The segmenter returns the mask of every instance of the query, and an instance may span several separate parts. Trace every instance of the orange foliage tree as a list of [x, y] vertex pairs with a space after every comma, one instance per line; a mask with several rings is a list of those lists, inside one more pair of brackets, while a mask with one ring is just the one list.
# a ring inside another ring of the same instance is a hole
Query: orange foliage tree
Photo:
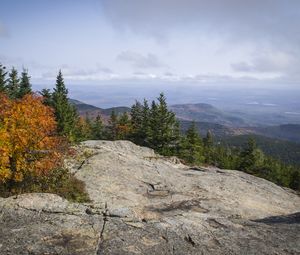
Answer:
[[6, 95], [0, 93], [0, 183], [15, 182], [21, 182], [25, 176], [35, 176], [44, 175], [52, 169], [59, 166], [61, 162], [61, 152], [60, 154], [61, 139], [55, 135], [56, 131], [56, 124], [53, 111], [50, 107], [44, 105], [42, 97], [33, 94], [25, 95], [22, 99], [14, 100], [9, 99]]

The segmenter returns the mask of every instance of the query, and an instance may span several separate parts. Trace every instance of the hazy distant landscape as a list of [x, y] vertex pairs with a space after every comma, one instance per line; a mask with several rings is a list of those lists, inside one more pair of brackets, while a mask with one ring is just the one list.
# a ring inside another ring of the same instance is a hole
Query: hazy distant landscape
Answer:
[[42, 254], [73, 255], [128, 255], [132, 254], [157, 255], [190, 254], [222, 255], [229, 254], [300, 255], [300, 0], [31, 0], [0, 0], [0, 255], [34, 255]]
[[[169, 104], [192, 104], [205, 103], [211, 105], [230, 117], [241, 119], [235, 123], [239, 126], [246, 126], [292, 124], [300, 124], [300, 102], [299, 97], [300, 93], [300, 89], [287, 88], [275, 89], [277, 88], [262, 89], [255, 87], [241, 90], [236, 87], [228, 88], [221, 88], [215, 87], [183, 85], [179, 87], [173, 84], [158, 86], [154, 84], [150, 87], [136, 86], [118, 86], [114, 85], [90, 86], [86, 85], [80, 86], [75, 86], [70, 89], [70, 97], [101, 108], [106, 108], [118, 106], [124, 106], [129, 107], [133, 104], [135, 100], [143, 100], [145, 97], [154, 99], [162, 90], [166, 94]], [[83, 87], [85, 88], [84, 93], [81, 92]], [[34, 86], [38, 89], [40, 86]]]

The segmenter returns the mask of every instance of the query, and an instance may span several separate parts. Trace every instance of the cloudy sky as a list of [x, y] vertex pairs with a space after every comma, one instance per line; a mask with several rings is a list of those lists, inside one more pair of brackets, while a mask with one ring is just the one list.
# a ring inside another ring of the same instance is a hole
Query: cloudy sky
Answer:
[[300, 0], [150, 0], [1, 0], [0, 9], [0, 62], [10, 67], [15, 66], [20, 69], [24, 66], [29, 69], [33, 83], [49, 84], [53, 82], [58, 69], [62, 69], [66, 80], [72, 83], [102, 85], [100, 84], [137, 82], [141, 84], [181, 83], [206, 84], [211, 82], [215, 84], [234, 83], [239, 84], [245, 83], [266, 86], [277, 84], [300, 87]]

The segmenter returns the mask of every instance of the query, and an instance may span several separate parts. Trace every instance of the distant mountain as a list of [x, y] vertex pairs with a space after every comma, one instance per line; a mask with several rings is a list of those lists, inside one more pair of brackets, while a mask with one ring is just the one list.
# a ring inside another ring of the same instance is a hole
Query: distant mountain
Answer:
[[[187, 130], [193, 120], [194, 122], [195, 120], [198, 131], [204, 136], [208, 130], [211, 130], [216, 137], [220, 137], [242, 135], [254, 134], [277, 139], [287, 140], [300, 143], [300, 124], [288, 124], [276, 126], [263, 126], [256, 127], [254, 126], [248, 127], [248, 120], [244, 120], [247, 118], [238, 117], [234, 114], [223, 111], [209, 104], [201, 103], [197, 104], [179, 104], [170, 106], [169, 109], [175, 113], [181, 124], [181, 128], [183, 132]], [[130, 112], [130, 108], [125, 106], [115, 107], [105, 109], [94, 106], [71, 98], [70, 101], [76, 108], [80, 116], [84, 117], [87, 115], [91, 118], [95, 118], [100, 114], [105, 121], [107, 121], [113, 109], [117, 114], [121, 114], [125, 112]]]
[[300, 143], [300, 125], [298, 124], [286, 124], [284, 125], [274, 126], [262, 127], [258, 127], [252, 128], [253, 132], [257, 133], [258, 134], [273, 138], [282, 139]]
[[170, 106], [169, 109], [173, 111], [176, 115], [178, 119], [182, 120], [191, 121], [197, 121], [211, 123], [235, 127], [239, 126], [243, 126], [247, 125], [244, 119], [225, 112], [209, 104], [200, 103], [196, 104], [179, 104]]
[[74, 105], [77, 111], [80, 116], [84, 117], [88, 115], [90, 119], [91, 118], [96, 118], [98, 114], [99, 115], [105, 120], [107, 120], [112, 112], [114, 110], [116, 114], [121, 114], [125, 112], [130, 112], [130, 108], [121, 106], [119, 107], [115, 107], [104, 109], [88, 104], [85, 103], [78, 100], [73, 99], [69, 99], [70, 103]]
[[[201, 135], [203, 137], [206, 135], [208, 130], [210, 130], [216, 138], [220, 139], [224, 137], [233, 136], [244, 135], [251, 134], [254, 132], [248, 128], [232, 127], [215, 123], [195, 121], [195, 124], [198, 131]], [[186, 132], [187, 130], [191, 125], [193, 121], [191, 121], [183, 120], [179, 119], [181, 130], [182, 132]]]

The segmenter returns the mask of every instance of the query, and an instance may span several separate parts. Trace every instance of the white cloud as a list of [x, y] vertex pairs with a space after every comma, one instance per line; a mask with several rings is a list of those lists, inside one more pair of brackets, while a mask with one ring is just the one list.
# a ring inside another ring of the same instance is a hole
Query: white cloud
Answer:
[[157, 56], [151, 53], [146, 54], [148, 55], [143, 55], [136, 52], [130, 51], [124, 51], [119, 54], [118, 53], [117, 60], [127, 62], [133, 65], [133, 67], [144, 69], [152, 68], [156, 68], [163, 67], [164, 65], [158, 58]]
[[251, 61], [247, 62], [243, 61], [231, 64], [231, 66], [235, 71], [239, 72], [254, 73], [252, 72], [263, 73], [275, 73], [283, 75], [288, 73], [292, 75], [293, 73], [300, 72], [300, 60], [298, 59], [294, 55], [283, 52], [274, 52], [270, 51], [270, 52], [259, 55], [261, 56], [254, 57]]

